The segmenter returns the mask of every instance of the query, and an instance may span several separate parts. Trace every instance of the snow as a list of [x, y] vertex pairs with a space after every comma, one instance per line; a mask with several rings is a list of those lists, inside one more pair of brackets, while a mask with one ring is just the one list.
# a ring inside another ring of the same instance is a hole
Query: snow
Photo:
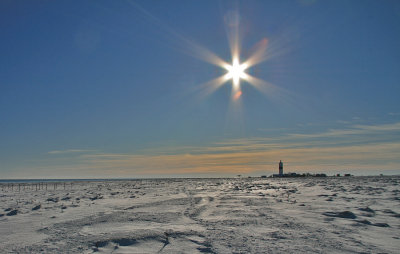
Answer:
[[47, 183], [47, 190], [42, 184], [39, 189], [32, 182], [30, 187], [23, 188], [15, 182], [12, 190], [6, 183], [0, 184], [0, 253], [192, 253], [397, 253], [400, 246], [400, 176], [378, 177], [279, 178], [191, 179], [170, 179], [67, 182], [65, 186], [60, 182], [54, 189], [54, 183]]

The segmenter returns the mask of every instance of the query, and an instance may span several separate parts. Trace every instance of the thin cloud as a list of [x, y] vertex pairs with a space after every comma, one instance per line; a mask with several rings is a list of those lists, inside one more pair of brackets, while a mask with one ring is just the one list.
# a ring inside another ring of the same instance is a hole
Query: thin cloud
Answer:
[[362, 130], [373, 131], [399, 131], [400, 133], [400, 122], [398, 123], [389, 124], [377, 125], [355, 125], [354, 127]]
[[299, 138], [312, 138], [335, 137], [344, 137], [350, 135], [364, 135], [369, 134], [367, 135], [377, 134], [377, 132], [400, 132], [400, 122], [398, 123], [387, 124], [375, 125], [354, 125], [347, 129], [331, 129], [325, 132], [320, 133], [306, 134], [289, 134], [290, 137]]
[[85, 155], [86, 161], [86, 168], [108, 172], [126, 172], [123, 174], [183, 174], [206, 173], [249, 173], [261, 171], [272, 172], [276, 169], [276, 162], [280, 159], [284, 159], [289, 170], [310, 170], [340, 168], [352, 169], [367, 168], [379, 168], [393, 169], [394, 165], [400, 165], [400, 159], [399, 155], [400, 147], [400, 143], [394, 143], [392, 144], [375, 144], [354, 146], [336, 147], [285, 148], [261, 151], [256, 150], [227, 153], [208, 153], [194, 154], [190, 153], [170, 155], [140, 155], [118, 154], [103, 154]]
[[48, 154], [68, 154], [79, 153], [83, 153], [96, 152], [96, 150], [92, 150], [76, 149], [68, 149], [66, 150], [57, 150], [49, 151]]
[[206, 174], [210, 175], [243, 174], [249, 174], [263, 172], [275, 172], [277, 163], [281, 158], [285, 163], [285, 170], [294, 172], [309, 171], [377, 169], [391, 170], [400, 168], [400, 136], [396, 134], [400, 131], [400, 123], [372, 125], [355, 125], [348, 129], [336, 129], [314, 134], [291, 134], [275, 137], [259, 137], [232, 139], [222, 141], [203, 146], [169, 146], [164, 149], [160, 147], [145, 150], [140, 154], [118, 153], [100, 153], [93, 150], [70, 149], [66, 150], [48, 152], [52, 154], [70, 153], [74, 157], [74, 166], [69, 160], [65, 162], [64, 168], [70, 167], [71, 172], [83, 172], [87, 175], [117, 176], [124, 177], [168, 175], [187, 175]]

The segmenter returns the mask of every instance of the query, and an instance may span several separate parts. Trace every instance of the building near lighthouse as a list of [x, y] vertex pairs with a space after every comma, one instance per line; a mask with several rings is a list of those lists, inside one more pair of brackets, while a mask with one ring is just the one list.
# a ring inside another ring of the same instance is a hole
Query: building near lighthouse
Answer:
[[[309, 173], [297, 174], [299, 173], [294, 173], [288, 172], [290, 173], [284, 173], [283, 168], [283, 163], [281, 159], [278, 165], [278, 170], [279, 168], [278, 174], [274, 174], [269, 177], [273, 177], [279, 178], [286, 177], [327, 177], [327, 175], [323, 173], [319, 173], [313, 174]], [[346, 176], [350, 175], [351, 174], [346, 174]]]

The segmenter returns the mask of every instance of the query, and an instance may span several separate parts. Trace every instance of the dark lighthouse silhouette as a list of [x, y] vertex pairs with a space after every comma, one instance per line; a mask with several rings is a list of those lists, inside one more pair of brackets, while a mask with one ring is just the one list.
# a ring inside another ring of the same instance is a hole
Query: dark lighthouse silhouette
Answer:
[[280, 159], [279, 166], [279, 176], [283, 176], [283, 163]]

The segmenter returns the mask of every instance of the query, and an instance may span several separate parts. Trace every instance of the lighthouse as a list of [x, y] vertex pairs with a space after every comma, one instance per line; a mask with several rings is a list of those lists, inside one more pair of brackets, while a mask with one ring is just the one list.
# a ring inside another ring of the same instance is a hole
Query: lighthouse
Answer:
[[283, 163], [280, 159], [279, 166], [279, 175], [282, 176], [283, 174]]

